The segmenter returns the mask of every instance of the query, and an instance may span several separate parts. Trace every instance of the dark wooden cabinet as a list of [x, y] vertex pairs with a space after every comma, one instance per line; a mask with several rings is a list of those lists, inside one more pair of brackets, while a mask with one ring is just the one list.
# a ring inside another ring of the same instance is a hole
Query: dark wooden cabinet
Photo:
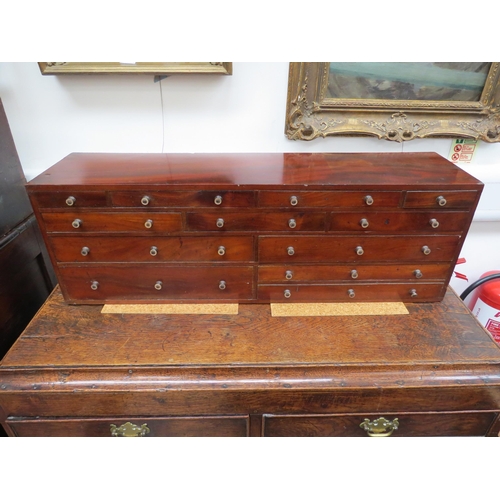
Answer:
[[410, 314], [396, 315], [313, 317], [272, 317], [269, 304], [240, 304], [237, 315], [104, 314], [100, 305], [67, 305], [57, 289], [0, 364], [0, 421], [12, 436], [366, 436], [370, 434], [400, 436], [497, 436], [500, 431], [500, 348], [449, 288], [442, 302], [405, 304]]
[[480, 182], [435, 153], [353, 154], [288, 153], [277, 154], [71, 154], [33, 180], [27, 186], [66, 300], [70, 303], [141, 302], [238, 302], [242, 303], [381, 300], [422, 302], [442, 300], [483, 188]]

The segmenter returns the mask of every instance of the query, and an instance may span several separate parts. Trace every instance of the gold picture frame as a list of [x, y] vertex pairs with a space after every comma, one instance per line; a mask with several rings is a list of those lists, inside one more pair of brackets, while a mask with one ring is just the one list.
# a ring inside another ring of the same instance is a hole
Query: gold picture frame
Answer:
[[[332, 66], [343, 64], [375, 64], [373, 63], [309, 63], [299, 62], [289, 64], [285, 133], [290, 140], [312, 140], [318, 137], [341, 135], [348, 136], [374, 136], [380, 139], [402, 142], [418, 138], [435, 137], [469, 138], [490, 142], [500, 142], [500, 63], [458, 63], [460, 64], [488, 64], [482, 77], [484, 82], [481, 86], [477, 81], [477, 75], [470, 75], [475, 77], [476, 96], [462, 101], [462, 94], [458, 90], [454, 99], [397, 99], [382, 97], [374, 99], [372, 94], [367, 98], [341, 95], [341, 91], [336, 93], [341, 97], [332, 97], [331, 87], [332, 77]], [[375, 63], [380, 64], [430, 64], [441, 65], [457, 63]], [[349, 91], [362, 89], [347, 85]], [[358, 83], [367, 80], [357, 79]]]
[[232, 62], [119, 62], [38, 62], [39, 67], [42, 75], [88, 74], [148, 74], [161, 76], [162, 75], [185, 74], [209, 74], [232, 75]]

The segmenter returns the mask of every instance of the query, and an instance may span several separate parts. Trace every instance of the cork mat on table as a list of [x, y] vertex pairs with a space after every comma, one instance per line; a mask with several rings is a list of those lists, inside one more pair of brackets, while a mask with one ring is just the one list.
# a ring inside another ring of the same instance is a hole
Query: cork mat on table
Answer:
[[232, 304], [105, 304], [100, 313], [123, 314], [201, 314], [238, 315], [238, 303]]
[[271, 303], [271, 315], [274, 317], [297, 316], [335, 316], [358, 315], [395, 315], [410, 314], [404, 304], [400, 302], [359, 303]]

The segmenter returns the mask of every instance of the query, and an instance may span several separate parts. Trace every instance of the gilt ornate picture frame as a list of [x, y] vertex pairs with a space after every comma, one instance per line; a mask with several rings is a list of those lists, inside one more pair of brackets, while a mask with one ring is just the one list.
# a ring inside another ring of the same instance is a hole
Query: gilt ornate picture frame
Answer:
[[290, 140], [310, 140], [320, 137], [339, 135], [350, 136], [374, 136], [382, 139], [400, 142], [417, 138], [436, 137], [471, 138], [488, 142], [500, 142], [500, 63], [337, 63], [321, 62], [317, 63], [290, 63], [288, 86], [285, 133]]

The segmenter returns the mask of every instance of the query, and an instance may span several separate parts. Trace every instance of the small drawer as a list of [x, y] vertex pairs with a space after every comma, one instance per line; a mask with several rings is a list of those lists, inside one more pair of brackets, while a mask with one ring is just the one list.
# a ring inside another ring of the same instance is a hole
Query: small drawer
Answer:
[[485, 436], [494, 420], [497, 414], [492, 412], [473, 412], [469, 413], [406, 413], [339, 415], [316, 415], [312, 416], [302, 415], [293, 416], [263, 415], [263, 435], [270, 437], [343, 437], [381, 436], [406, 437], [468, 436]]
[[383, 265], [365, 264], [358, 263], [354, 265], [302, 265], [298, 264], [288, 265], [261, 265], [258, 269], [258, 279], [260, 284], [272, 283], [317, 282], [344, 281], [396, 281], [403, 280], [408, 281], [412, 280], [421, 281], [438, 280], [443, 281], [447, 278], [450, 267], [449, 263], [424, 264], [420, 263], [401, 265], [396, 263]]
[[445, 287], [444, 283], [409, 283], [367, 284], [356, 283], [336, 284], [306, 284], [258, 285], [258, 300], [266, 302], [293, 302], [297, 303], [318, 302], [419, 302], [439, 301], [444, 297]]
[[85, 301], [99, 303], [118, 301], [139, 302], [177, 302], [181, 300], [199, 300], [220, 302], [253, 299], [253, 267], [249, 266], [148, 266], [130, 264], [125, 266], [86, 267], [59, 267], [58, 273], [62, 279], [62, 285], [69, 297], [70, 301]]
[[259, 236], [258, 247], [259, 263], [305, 263], [350, 262], [402, 262], [406, 261], [423, 262], [448, 262], [454, 259], [460, 240], [460, 236], [436, 236], [432, 235], [420, 236], [313, 236], [303, 235], [294, 237], [288, 236]]
[[85, 419], [56, 418], [44, 419], [24, 419], [10, 417], [7, 422], [16, 436], [25, 437], [244, 437], [248, 436], [249, 421], [248, 416], [184, 417], [144, 418], [136, 417], [125, 418]]
[[250, 212], [223, 212], [215, 213], [211, 211], [207, 213], [188, 213], [186, 216], [186, 222], [187, 230], [192, 231], [251, 231], [255, 232], [282, 231], [325, 231], [326, 213], [300, 213], [296, 212], [276, 213]]
[[146, 213], [128, 212], [47, 212], [42, 214], [46, 226], [47, 232], [71, 232], [75, 233], [82, 232], [137, 232], [142, 231], [154, 233], [160, 232], [165, 233], [180, 232], [182, 229], [182, 215], [179, 213], [172, 213], [150, 212]]
[[41, 208], [67, 208], [76, 209], [86, 207], [103, 207], [107, 206], [107, 193], [104, 191], [97, 191], [93, 192], [89, 191], [66, 191], [64, 192], [34, 192], [30, 193], [30, 198]]
[[316, 207], [337, 208], [365, 208], [370, 207], [376, 210], [383, 207], [395, 208], [399, 206], [402, 195], [401, 191], [260, 191], [258, 201], [258, 206], [262, 207], [297, 208]]
[[470, 214], [466, 212], [401, 212], [378, 212], [374, 213], [362, 212], [351, 213], [337, 212], [331, 212], [329, 231], [336, 231], [355, 232], [368, 231], [375, 231], [379, 233], [414, 232], [428, 233], [443, 232], [461, 232], [467, 227]]
[[179, 190], [171, 191], [155, 191], [145, 190], [143, 191], [120, 191], [111, 193], [111, 197], [112, 205], [118, 207], [131, 207], [144, 208], [167, 207], [203, 207], [208, 208], [255, 207], [255, 193], [252, 191], [186, 191]]
[[208, 262], [254, 261], [253, 237], [224, 236], [212, 237], [170, 237], [164, 236], [150, 237], [82, 236], [52, 236], [49, 241], [58, 262], [80, 262], [84, 263], [99, 262], [170, 262], [175, 261]]
[[407, 191], [403, 204], [404, 208], [436, 208], [445, 209], [466, 208], [473, 207], [479, 195], [479, 191], [444, 191]]

